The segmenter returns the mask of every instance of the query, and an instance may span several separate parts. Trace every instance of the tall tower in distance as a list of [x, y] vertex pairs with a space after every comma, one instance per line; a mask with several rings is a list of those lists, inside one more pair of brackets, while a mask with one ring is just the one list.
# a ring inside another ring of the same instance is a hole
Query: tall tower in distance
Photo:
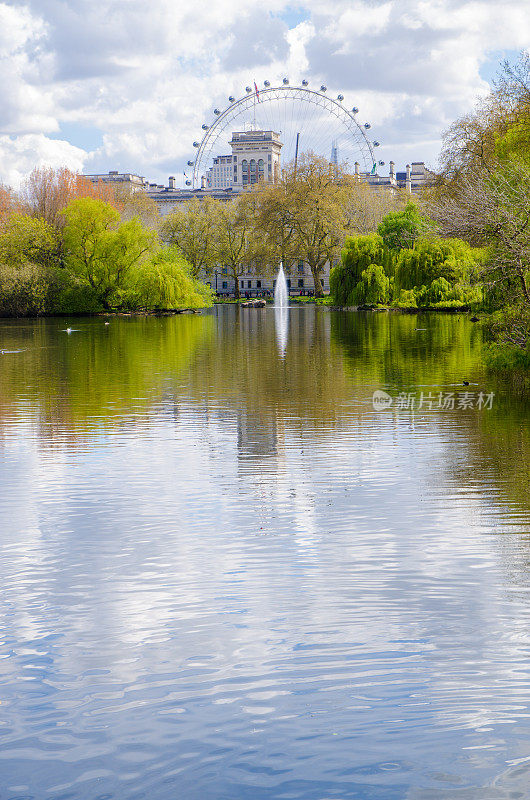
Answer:
[[338, 168], [338, 143], [336, 139], [332, 140], [331, 154], [330, 163], [334, 168]]
[[261, 181], [274, 182], [280, 178], [281, 158], [281, 149], [283, 145], [278, 132], [259, 130], [248, 130], [250, 131], [233, 132], [230, 143], [232, 150], [233, 186], [236, 190], [246, 188]]

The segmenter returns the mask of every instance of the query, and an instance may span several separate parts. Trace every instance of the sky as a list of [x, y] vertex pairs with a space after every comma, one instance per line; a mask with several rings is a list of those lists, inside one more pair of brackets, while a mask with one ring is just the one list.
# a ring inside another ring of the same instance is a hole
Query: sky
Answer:
[[0, 182], [17, 187], [35, 165], [65, 166], [84, 172], [128, 171], [164, 184], [171, 173], [182, 186], [187, 160], [194, 157], [193, 141], [201, 138], [201, 124], [213, 121], [213, 108], [226, 108], [228, 95], [242, 96], [248, 83], [279, 82], [287, 75], [293, 85], [305, 78], [315, 87], [326, 83], [330, 93], [343, 93], [348, 107], [358, 106], [381, 145], [378, 158], [395, 161], [399, 170], [409, 161], [424, 161], [435, 168], [443, 130], [485, 95], [502, 58], [516, 59], [519, 52], [530, 47], [529, 0], [308, 0], [304, 2], [245, 0], [97, 0], [37, 0], [0, 2]]

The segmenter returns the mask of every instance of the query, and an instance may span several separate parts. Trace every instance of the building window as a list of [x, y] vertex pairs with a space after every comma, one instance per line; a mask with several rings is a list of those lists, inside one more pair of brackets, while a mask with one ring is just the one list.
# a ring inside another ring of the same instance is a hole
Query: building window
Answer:
[[263, 159], [259, 159], [258, 164], [258, 179], [262, 179], [264, 176], [264, 161]]
[[256, 288], [261, 288], [262, 284], [261, 285], [261, 280], [257, 280], [256, 284]]
[[287, 284], [287, 288], [290, 289], [291, 287], [291, 280], [289, 279], [288, 278], [286, 282]]
[[242, 279], [240, 282], [240, 287], [243, 288], [244, 288], [244, 282]]
[[257, 181], [256, 163], [255, 159], [251, 159], [250, 164], [250, 183], [254, 185]]
[[227, 275], [228, 273], [227, 267], [223, 267], [222, 269], [222, 273], [223, 275]]
[[304, 286], [304, 281], [303, 279], [299, 279], [298, 282], [298, 286], [299, 288], [303, 288]]
[[227, 289], [227, 281], [223, 281], [222, 283], [222, 287], [223, 289]]

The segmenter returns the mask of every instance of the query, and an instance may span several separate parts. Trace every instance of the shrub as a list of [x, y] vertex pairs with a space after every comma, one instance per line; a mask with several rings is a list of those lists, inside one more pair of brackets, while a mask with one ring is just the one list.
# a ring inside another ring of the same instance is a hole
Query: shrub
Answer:
[[418, 306], [417, 299], [415, 291], [411, 289], [409, 290], [401, 289], [397, 298], [393, 301], [392, 305], [395, 307], [410, 308], [417, 308]]
[[49, 296], [52, 279], [48, 270], [38, 265], [29, 263], [16, 267], [3, 265], [0, 269], [0, 316], [35, 316], [47, 312], [47, 301]]

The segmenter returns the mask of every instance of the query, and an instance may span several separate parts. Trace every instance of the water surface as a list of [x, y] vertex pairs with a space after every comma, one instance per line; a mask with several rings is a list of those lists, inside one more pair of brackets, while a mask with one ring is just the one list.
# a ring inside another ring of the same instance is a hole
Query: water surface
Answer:
[[[198, 316], [99, 319], [0, 321], [0, 349], [17, 352], [0, 354], [0, 800], [135, 799], [244, 800], [354, 798], [361, 800], [490, 800], [528, 798], [530, 781], [530, 521], [528, 404], [481, 367], [482, 330], [463, 316], [341, 313], [312, 308], [291, 308], [286, 341], [277, 335], [274, 311], [221, 307]], [[495, 392], [491, 409], [396, 408], [397, 395], [461, 394], [465, 379], [472, 394]], [[380, 388], [394, 397], [391, 408], [374, 412], [371, 395]]]

